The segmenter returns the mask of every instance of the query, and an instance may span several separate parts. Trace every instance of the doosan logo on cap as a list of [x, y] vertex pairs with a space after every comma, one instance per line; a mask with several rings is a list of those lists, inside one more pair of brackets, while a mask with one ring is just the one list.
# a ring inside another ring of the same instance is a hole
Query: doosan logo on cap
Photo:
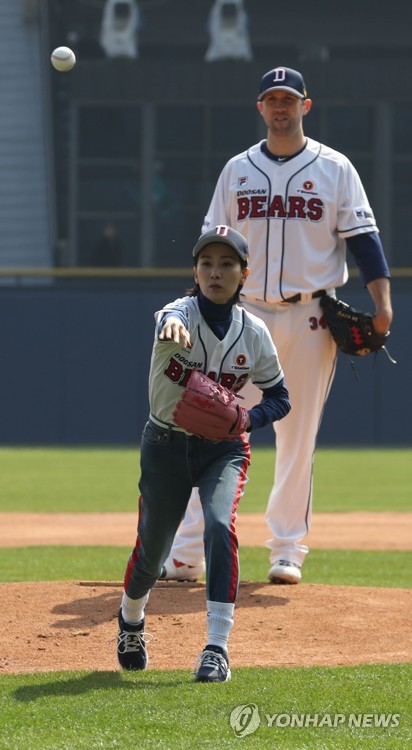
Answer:
[[261, 101], [266, 93], [275, 90], [282, 90], [287, 91], [302, 99], [307, 97], [306, 85], [302, 76], [299, 72], [290, 68], [282, 67], [278, 67], [266, 73], [261, 79], [260, 90], [257, 101]]
[[248, 258], [248, 245], [246, 239], [236, 230], [226, 225], [219, 225], [203, 233], [199, 238], [193, 250], [193, 257], [196, 257], [202, 248], [211, 243], [218, 243], [220, 242], [231, 246], [239, 256], [243, 262], [247, 262]]

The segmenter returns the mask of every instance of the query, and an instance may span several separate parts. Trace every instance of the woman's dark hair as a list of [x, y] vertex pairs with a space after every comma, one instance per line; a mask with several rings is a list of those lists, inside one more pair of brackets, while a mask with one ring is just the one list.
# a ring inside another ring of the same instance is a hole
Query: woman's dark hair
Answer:
[[[198, 283], [195, 283], [194, 287], [193, 287], [185, 291], [188, 297], [197, 297], [200, 291], [200, 287]], [[240, 283], [234, 295], [233, 296], [232, 300], [234, 304], [240, 302], [240, 294], [243, 287], [243, 283]], [[242, 269], [246, 269], [248, 265], [247, 261], [242, 260], [239, 256], [239, 259]], [[199, 256], [194, 259], [194, 264], [196, 268], [198, 262]]]

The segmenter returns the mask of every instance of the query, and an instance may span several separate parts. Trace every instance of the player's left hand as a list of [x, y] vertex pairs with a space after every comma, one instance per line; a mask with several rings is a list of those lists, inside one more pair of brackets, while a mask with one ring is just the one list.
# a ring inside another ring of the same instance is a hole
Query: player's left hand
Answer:
[[176, 343], [181, 343], [182, 346], [190, 348], [191, 346], [190, 333], [181, 321], [181, 319], [170, 317], [166, 318], [165, 322], [158, 336], [159, 340], [172, 340]]

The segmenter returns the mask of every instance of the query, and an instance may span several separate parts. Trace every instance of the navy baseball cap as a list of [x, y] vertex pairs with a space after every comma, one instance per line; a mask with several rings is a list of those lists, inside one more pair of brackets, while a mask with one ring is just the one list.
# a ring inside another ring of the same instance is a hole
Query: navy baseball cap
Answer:
[[247, 243], [245, 238], [238, 232], [232, 228], [226, 225], [219, 225], [202, 234], [199, 238], [193, 249], [193, 257], [196, 258], [200, 251], [208, 244], [218, 242], [226, 244], [233, 248], [243, 262], [247, 262], [249, 256]]
[[261, 101], [266, 93], [275, 90], [280, 90], [287, 91], [302, 99], [307, 97], [306, 85], [302, 76], [298, 71], [285, 67], [279, 67], [265, 73], [261, 80], [260, 89], [257, 101]]

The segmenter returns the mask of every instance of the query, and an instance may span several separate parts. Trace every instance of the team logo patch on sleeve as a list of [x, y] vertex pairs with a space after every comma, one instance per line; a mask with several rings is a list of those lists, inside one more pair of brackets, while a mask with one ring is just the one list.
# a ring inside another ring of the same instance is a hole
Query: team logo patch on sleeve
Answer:
[[371, 220], [374, 221], [374, 215], [370, 207], [360, 206], [362, 207], [355, 207], [354, 210], [355, 217], [357, 221]]

